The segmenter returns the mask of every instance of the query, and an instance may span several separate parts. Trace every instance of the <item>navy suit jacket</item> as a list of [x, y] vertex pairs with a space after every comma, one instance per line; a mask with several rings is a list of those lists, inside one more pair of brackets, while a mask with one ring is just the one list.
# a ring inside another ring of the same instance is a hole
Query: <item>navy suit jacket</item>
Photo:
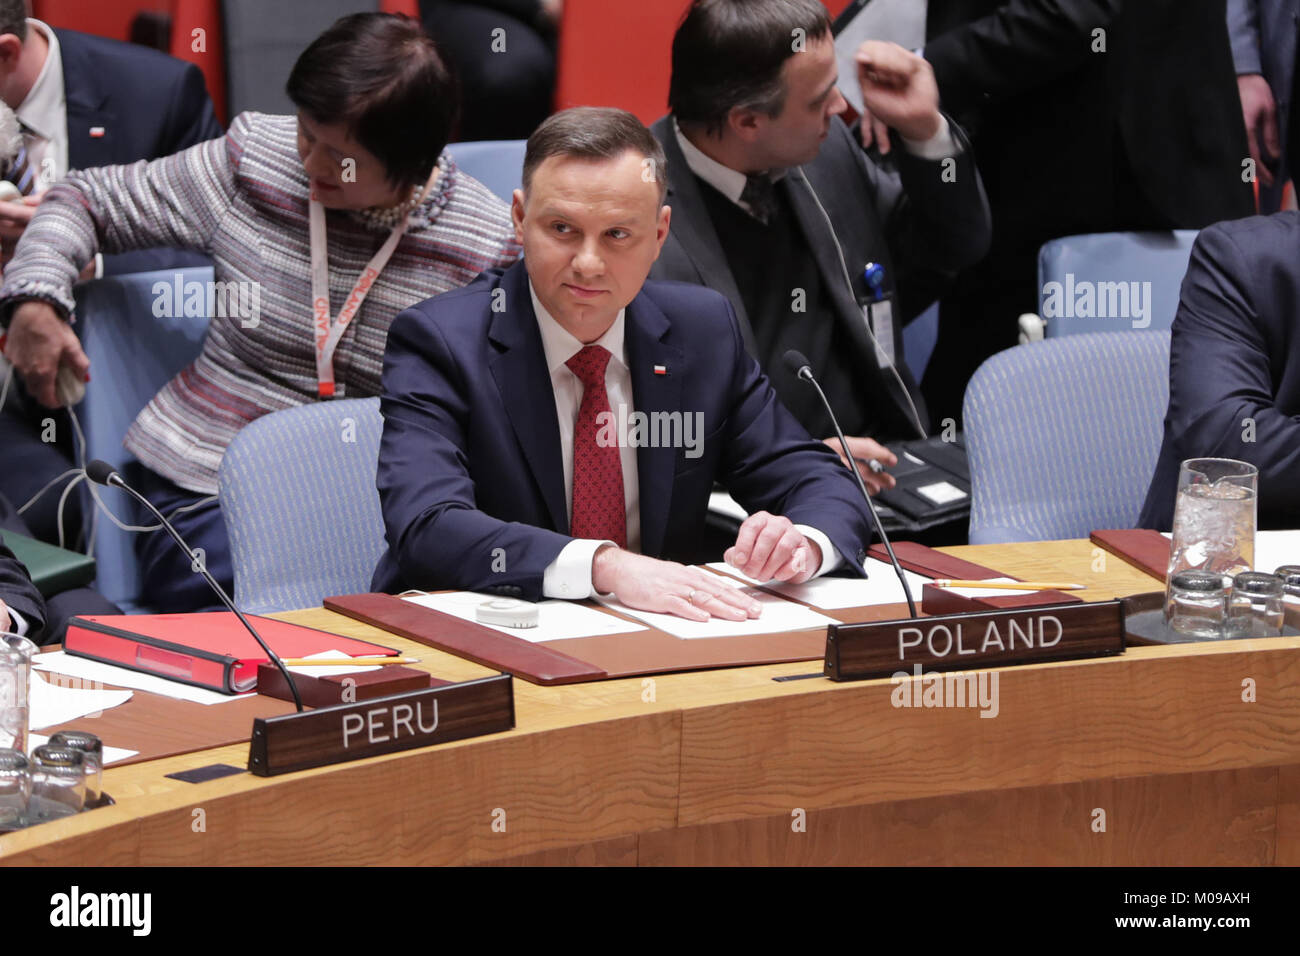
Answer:
[[1139, 523], [1141, 527], [1170, 530], [1180, 461], [1195, 457], [1225, 457], [1251, 462], [1259, 468], [1258, 522], [1261, 528], [1300, 528], [1300, 213], [1285, 212], [1220, 223], [1201, 231], [1193, 248], [1172, 332], [1169, 405], [1161, 450]]
[[[380, 405], [385, 420], [377, 478], [389, 548], [374, 574], [375, 591], [447, 588], [477, 590], [541, 599], [544, 570], [571, 540], [553, 389], [522, 260], [506, 271], [488, 271], [466, 287], [426, 301], [397, 315], [389, 331]], [[829, 448], [809, 436], [782, 405], [745, 347], [733, 309], [721, 294], [692, 285], [648, 281], [626, 310], [625, 341], [636, 412], [702, 413], [704, 436], [700, 456], [688, 459], [684, 447], [639, 447], [637, 454], [642, 554], [673, 560], [693, 560], [715, 479], [727, 487], [743, 507], [782, 515], [825, 532], [845, 560], [844, 568], [861, 575], [871, 520], [855, 483]]]
[[[148, 48], [73, 31], [56, 29], [63, 66], [66, 101], [69, 168], [84, 169], [160, 158], [223, 135], [198, 67]], [[193, 253], [161, 248], [105, 257], [105, 275], [111, 275], [203, 264], [211, 261]], [[102, 128], [104, 135], [90, 136], [91, 128]]]

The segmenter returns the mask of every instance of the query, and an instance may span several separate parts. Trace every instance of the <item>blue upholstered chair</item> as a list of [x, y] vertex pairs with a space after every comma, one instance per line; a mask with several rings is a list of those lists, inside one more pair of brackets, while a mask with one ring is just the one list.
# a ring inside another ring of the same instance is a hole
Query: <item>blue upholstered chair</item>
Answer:
[[316, 606], [327, 596], [368, 591], [372, 573], [386, 545], [375, 481], [382, 422], [377, 398], [314, 403], [264, 416], [241, 429], [225, 453], [219, 471], [219, 496], [231, 541], [236, 605], [243, 611], [259, 613]]
[[502, 140], [498, 141], [475, 141], [452, 143], [447, 148], [460, 168], [482, 183], [507, 203], [511, 202], [512, 191], [522, 185], [522, 169], [526, 140]]
[[[198, 356], [209, 322], [209, 308], [198, 316], [175, 315], [176, 284], [202, 283], [206, 289], [213, 277], [211, 266], [115, 276], [79, 285], [76, 292], [77, 329], [92, 367], [84, 401], [76, 409], [85, 432], [87, 460], [101, 459], [123, 470], [136, 460], [121, 444], [128, 428], [156, 391]], [[97, 569], [96, 588], [125, 610], [137, 610], [140, 582], [132, 534], [119, 529], [101, 513], [97, 513], [94, 546]], [[135, 524], [135, 509], [120, 490], [95, 488], [103, 504], [127, 524]]]
[[[1138, 233], [1127, 232], [1088, 234], [1066, 237], [1043, 244], [1039, 253], [1039, 315], [1044, 321], [1046, 338], [1092, 332], [1169, 329], [1176, 313], [1181, 285], [1197, 230]], [[1132, 299], [1135, 284], [1146, 315], [1138, 315]], [[1080, 307], [1091, 315], [1078, 315]]]
[[1168, 400], [1169, 332], [1084, 334], [1018, 346], [994, 355], [977, 370], [966, 391], [963, 414], [972, 483], [971, 544], [1087, 537], [1093, 529], [1134, 527], [1155, 467]]

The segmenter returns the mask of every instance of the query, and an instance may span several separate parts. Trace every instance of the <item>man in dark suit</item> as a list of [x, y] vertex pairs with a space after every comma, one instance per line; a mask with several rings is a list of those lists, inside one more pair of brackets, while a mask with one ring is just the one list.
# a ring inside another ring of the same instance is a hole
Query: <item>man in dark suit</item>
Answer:
[[[24, 0], [0, 0], [0, 98], [14, 110], [22, 124], [27, 157], [33, 171], [33, 194], [15, 202], [0, 202], [0, 238], [5, 262], [35, 209], [36, 195], [64, 177], [69, 170], [157, 159], [223, 134], [198, 68], [153, 50], [68, 30], [54, 30], [41, 22], [27, 19]], [[72, 429], [66, 414], [43, 408], [16, 382], [0, 412], [0, 445], [6, 448], [10, 465], [0, 473], [0, 491], [20, 506], [66, 471], [72, 463]], [[189, 252], [155, 249], [104, 257], [97, 274], [121, 274], [203, 264], [208, 260]], [[57, 544], [57, 514], [61, 485], [57, 484], [24, 514], [36, 538]], [[64, 523], [72, 542], [78, 538], [82, 524], [82, 497], [70, 495]]]
[[933, 421], [960, 417], [966, 383], [988, 356], [1018, 343], [1017, 316], [1038, 311], [1036, 265], [1039, 246], [1053, 238], [1091, 232], [1193, 228], [1253, 213], [1252, 186], [1243, 176], [1247, 147], [1235, 85], [1222, 0], [1134, 0], [947, 0], [929, 4], [924, 57], [932, 64], [942, 103], [970, 132], [977, 161], [989, 193], [995, 227], [990, 255], [965, 271], [942, 302], [939, 338], [921, 385]]
[[1292, 106], [1295, 99], [1297, 37], [1300, 20], [1300, 0], [1227, 0], [1228, 27], [1242, 110], [1247, 131], [1250, 154], [1255, 163], [1260, 187], [1260, 212], [1271, 213], [1280, 208], [1284, 183], [1290, 178], [1291, 158], [1300, 154], [1300, 124], [1291, 123]]
[[801, 581], [838, 567], [861, 576], [870, 519], [855, 484], [826, 446], [811, 439], [783, 407], [745, 347], [733, 310], [724, 297], [696, 286], [644, 281], [668, 234], [670, 211], [663, 204], [663, 154], [657, 142], [631, 114], [613, 109], [575, 109], [551, 116], [529, 139], [521, 191], [515, 191], [512, 210], [525, 261], [401, 313], [390, 328], [383, 380], [384, 429], [377, 477], [390, 549], [375, 572], [375, 589], [458, 588], [516, 594], [530, 600], [612, 593], [631, 606], [704, 620], [713, 615], [739, 621], [758, 607], [705, 571], [675, 563], [693, 560], [714, 479], [720, 480], [752, 513], [724, 558], [754, 578]]
[[1141, 528], [1171, 529], [1180, 462], [1189, 458], [1218, 457], [1248, 461], [1259, 468], [1257, 516], [1260, 528], [1294, 528], [1300, 526], [1300, 347], [1300, 213], [1287, 212], [1217, 224], [1202, 231], [1193, 248], [1172, 333], [1169, 404], [1160, 454], [1139, 522]]
[[[838, 73], [827, 12], [817, 0], [696, 0], [673, 38], [670, 114], [652, 126], [666, 153], [673, 229], [651, 277], [703, 284], [725, 294], [736, 310], [748, 351], [758, 359], [781, 400], [813, 435], [825, 438], [834, 430], [819, 399], [781, 363], [785, 350], [797, 348], [809, 357], [847, 434], [864, 479], [873, 491], [893, 486], [892, 477], [872, 471], [864, 462], [897, 463], [882, 442], [926, 437], [929, 417], [903, 357], [902, 326], [937, 297], [947, 279], [985, 253], [991, 232], [987, 203], [963, 131], [940, 113], [933, 77], [925, 61], [895, 45], [869, 42], [858, 51], [862, 96], [894, 134], [869, 154], [838, 117], [847, 105], [836, 84]], [[878, 294], [865, 276], [867, 264], [875, 265]]]

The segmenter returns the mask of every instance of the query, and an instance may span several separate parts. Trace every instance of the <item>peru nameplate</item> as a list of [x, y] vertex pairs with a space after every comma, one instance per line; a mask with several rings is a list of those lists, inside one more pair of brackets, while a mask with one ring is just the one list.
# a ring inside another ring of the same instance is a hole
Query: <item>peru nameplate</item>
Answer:
[[512, 679], [507, 673], [492, 677], [423, 689], [368, 700], [269, 718], [255, 718], [249, 753], [249, 772], [263, 777], [508, 730], [515, 726]]
[[912, 672], [913, 664], [930, 671], [998, 667], [1016, 664], [1122, 654], [1125, 648], [1125, 620], [1122, 602], [1114, 600], [1094, 603], [1050, 605], [879, 622], [831, 625], [828, 629], [825, 658], [825, 676], [838, 681], [887, 677], [900, 671]]

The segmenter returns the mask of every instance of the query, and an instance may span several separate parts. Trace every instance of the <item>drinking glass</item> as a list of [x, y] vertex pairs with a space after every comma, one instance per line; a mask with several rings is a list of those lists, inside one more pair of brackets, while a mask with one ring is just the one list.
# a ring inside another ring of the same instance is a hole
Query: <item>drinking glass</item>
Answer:
[[[1254, 562], [1258, 469], [1250, 463], [1228, 459], [1203, 458], [1185, 460], [1180, 466], [1167, 582], [1183, 570], [1200, 570], [1229, 576], [1252, 569]], [[1166, 620], [1171, 601], [1168, 589], [1166, 599]]]
[[31, 660], [37, 649], [35, 644], [24, 637], [10, 633], [0, 633], [0, 748], [10, 748], [26, 754], [29, 714], [29, 699]]

